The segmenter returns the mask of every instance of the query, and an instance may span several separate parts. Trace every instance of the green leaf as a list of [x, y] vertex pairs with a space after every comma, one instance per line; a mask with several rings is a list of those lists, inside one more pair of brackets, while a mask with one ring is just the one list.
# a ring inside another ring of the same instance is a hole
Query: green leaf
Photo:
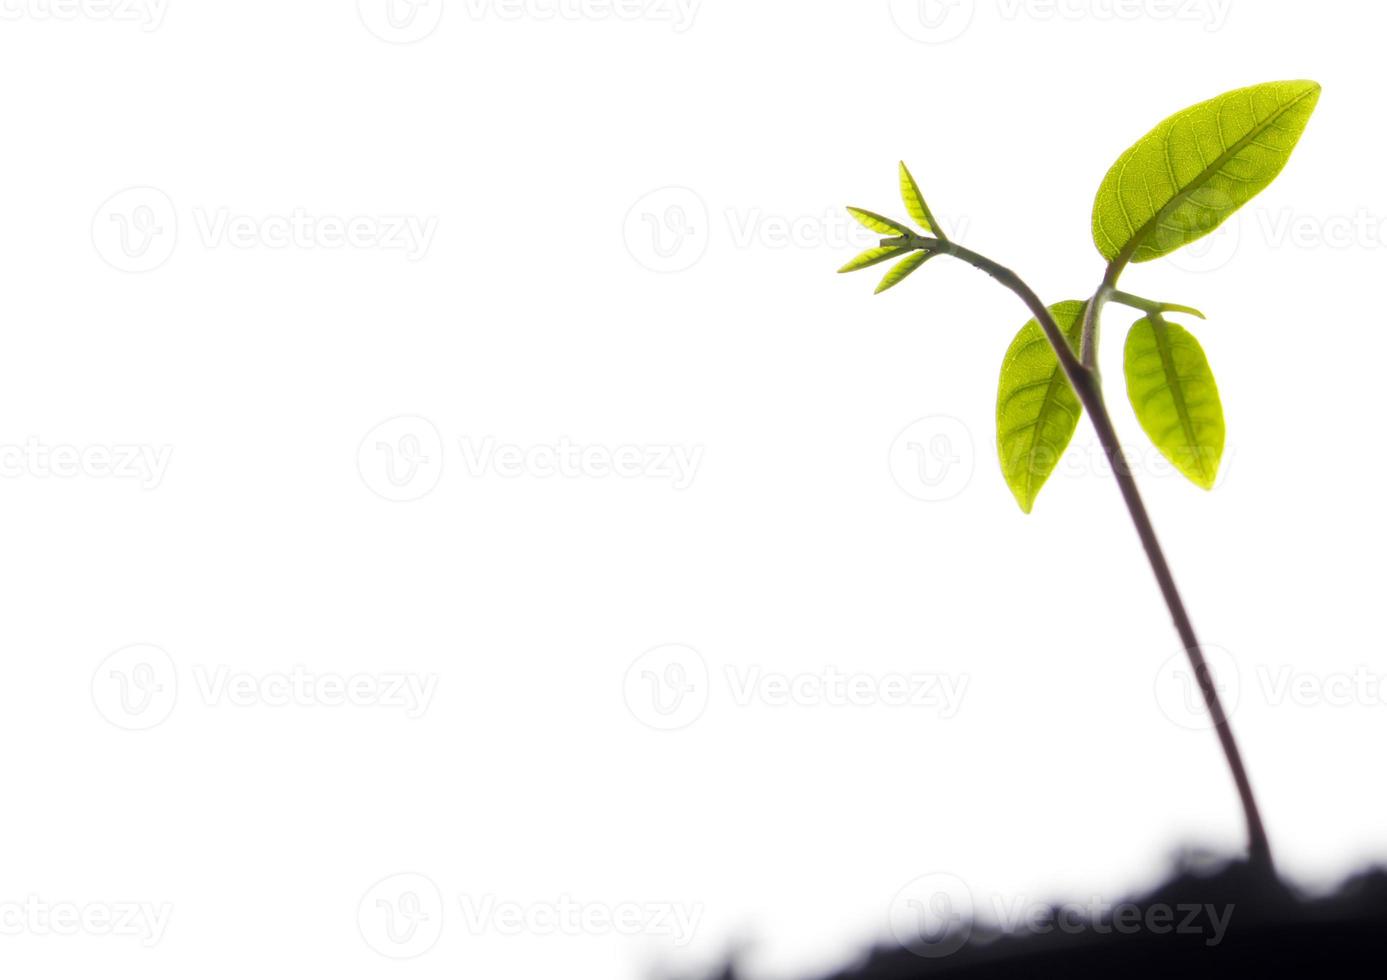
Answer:
[[1124, 363], [1128, 395], [1142, 427], [1163, 455], [1192, 482], [1205, 489], [1213, 488], [1225, 442], [1225, 426], [1221, 403], [1214, 377], [1200, 343], [1186, 330], [1155, 313], [1138, 321], [1129, 332], [1125, 346]]
[[911, 235], [910, 229], [906, 226], [869, 211], [849, 206], [847, 210], [857, 221], [869, 229], [884, 235]]
[[1096, 195], [1092, 219], [1094, 241], [1101, 255], [1115, 265], [1153, 260], [1209, 233], [1270, 183], [1285, 165], [1317, 102], [1321, 85], [1312, 81], [1278, 81], [1235, 90], [1183, 110], [1163, 121], [1123, 154], [1106, 175]]
[[[1007, 351], [1002, 366], [997, 399], [997, 447], [1003, 474], [1023, 512], [1030, 513], [1036, 498], [1071, 439], [1081, 416], [1082, 408], [1039, 321], [1032, 319], [1021, 328]], [[1079, 346], [1085, 302], [1070, 300], [1047, 307], [1073, 349]]]
[[903, 161], [899, 165], [899, 178], [902, 198], [909, 214], [920, 226], [923, 230], [943, 237], [938, 231], [936, 224], [915, 180]]
[[905, 253], [910, 249], [905, 246], [881, 246], [867, 249], [837, 271], [841, 273], [846, 273], [863, 269]]
[[918, 250], [909, 255], [889, 270], [874, 292], [878, 294], [898, 284], [936, 253], [931, 251]]

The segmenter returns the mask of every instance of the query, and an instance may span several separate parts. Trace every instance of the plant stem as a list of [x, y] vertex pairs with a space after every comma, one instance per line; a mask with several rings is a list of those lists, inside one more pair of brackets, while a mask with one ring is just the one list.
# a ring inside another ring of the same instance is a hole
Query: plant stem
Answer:
[[1192, 307], [1173, 303], [1154, 301], [1118, 290], [1112, 290], [1108, 298], [1113, 302], [1149, 313], [1181, 313], [1194, 316], [1200, 319], [1206, 318], [1202, 312]]
[[1080, 360], [1084, 367], [1092, 372], [1097, 372], [1097, 354], [1098, 334], [1102, 305], [1115, 293], [1113, 277], [1106, 277], [1084, 307], [1080, 347]]
[[[1014, 272], [971, 250], [951, 242], [937, 247], [985, 272], [1018, 296], [1027, 306], [1047, 336], [1066, 375], [1089, 416], [1109, 463], [1179, 636], [1182, 641], [1240, 797], [1246, 820], [1251, 864], [1274, 874], [1272, 853], [1255, 797], [1226, 713], [1188, 615], [1108, 413], [1099, 382], [1092, 340], [1082, 360], [1076, 355], [1044, 303]], [[1085, 314], [1085, 338], [1096, 328], [1096, 307], [1106, 298], [1117, 298], [1112, 284], [1105, 280]]]

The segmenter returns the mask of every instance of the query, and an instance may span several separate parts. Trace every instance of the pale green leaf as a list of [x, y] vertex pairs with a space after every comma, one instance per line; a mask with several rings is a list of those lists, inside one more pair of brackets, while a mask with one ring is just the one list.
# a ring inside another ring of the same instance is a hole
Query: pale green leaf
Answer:
[[936, 224], [915, 180], [903, 161], [899, 164], [899, 178], [902, 198], [908, 212], [924, 231], [939, 235]]
[[1313, 81], [1278, 81], [1238, 89], [1190, 107], [1166, 119], [1120, 156], [1103, 180], [1096, 197], [1092, 219], [1094, 241], [1102, 256], [1116, 265], [1153, 260], [1209, 233], [1269, 184], [1285, 165], [1317, 102], [1321, 87]]
[[865, 251], [838, 270], [839, 274], [860, 270], [903, 254], [910, 249], [905, 246], [878, 246]]
[[911, 234], [907, 226], [893, 221], [873, 212], [849, 206], [847, 210], [857, 221], [872, 231], [885, 235], [902, 236]]
[[1125, 346], [1124, 365], [1128, 395], [1141, 425], [1158, 449], [1178, 470], [1201, 488], [1213, 488], [1225, 442], [1225, 426], [1221, 403], [1215, 380], [1201, 345], [1188, 331], [1156, 314], [1139, 320], [1129, 332]]
[[918, 250], [909, 255], [889, 270], [874, 292], [878, 294], [898, 284], [936, 253], [931, 251]]
[[[1007, 350], [1002, 366], [997, 399], [997, 443], [1002, 472], [1023, 512], [1030, 513], [1036, 498], [1074, 434], [1083, 410], [1041, 325], [1033, 318], [1022, 327]], [[1047, 307], [1073, 349], [1079, 346], [1085, 302], [1070, 300]]]

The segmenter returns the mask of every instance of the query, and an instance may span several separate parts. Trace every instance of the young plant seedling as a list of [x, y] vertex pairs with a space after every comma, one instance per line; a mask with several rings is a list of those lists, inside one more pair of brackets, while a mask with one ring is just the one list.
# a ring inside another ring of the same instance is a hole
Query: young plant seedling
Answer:
[[1108, 266], [1091, 298], [1045, 305], [1013, 271], [949, 239], [932, 216], [916, 182], [902, 162], [898, 175], [905, 208], [919, 228], [857, 208], [847, 209], [862, 225], [886, 237], [839, 270], [846, 273], [896, 259], [876, 290], [881, 292], [898, 284], [935, 255], [950, 255], [984, 271], [1020, 298], [1034, 317], [1020, 329], [1003, 358], [997, 402], [997, 447], [1003, 475], [1022, 510], [1028, 512], [1087, 411], [1184, 646], [1234, 780], [1246, 818], [1251, 863], [1274, 874], [1269, 841], [1226, 713], [1106, 408], [1096, 364], [1100, 321], [1103, 306], [1110, 301], [1139, 311], [1125, 342], [1124, 369], [1128, 396], [1142, 429], [1176, 469], [1205, 490], [1213, 487], [1224, 447], [1225, 427], [1218, 389], [1204, 353], [1194, 335], [1167, 315], [1204, 316], [1190, 307], [1148, 300], [1117, 289], [1126, 265], [1156, 259], [1210, 233], [1276, 178], [1287, 161], [1319, 99], [1320, 85], [1311, 81], [1277, 81], [1235, 90], [1188, 108], [1164, 120], [1119, 157], [1099, 186], [1092, 215], [1093, 240]]

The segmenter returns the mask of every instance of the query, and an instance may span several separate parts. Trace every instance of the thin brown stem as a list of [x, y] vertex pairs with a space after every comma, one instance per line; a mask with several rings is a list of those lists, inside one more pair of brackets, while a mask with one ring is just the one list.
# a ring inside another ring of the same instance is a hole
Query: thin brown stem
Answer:
[[1077, 357], [1047, 308], [1034, 293], [1014, 272], [962, 246], [949, 242], [940, 249], [989, 274], [1023, 301], [1044, 331], [1094, 427], [1182, 643], [1183, 643], [1240, 797], [1246, 820], [1250, 862], [1269, 873], [1274, 873], [1272, 853], [1251, 784], [1226, 713], [1187, 612], [1107, 410], [1096, 371], [1096, 337], [1089, 336], [1096, 331], [1097, 308], [1111, 293], [1114, 285], [1106, 279], [1085, 311], [1084, 335], [1090, 342]]

